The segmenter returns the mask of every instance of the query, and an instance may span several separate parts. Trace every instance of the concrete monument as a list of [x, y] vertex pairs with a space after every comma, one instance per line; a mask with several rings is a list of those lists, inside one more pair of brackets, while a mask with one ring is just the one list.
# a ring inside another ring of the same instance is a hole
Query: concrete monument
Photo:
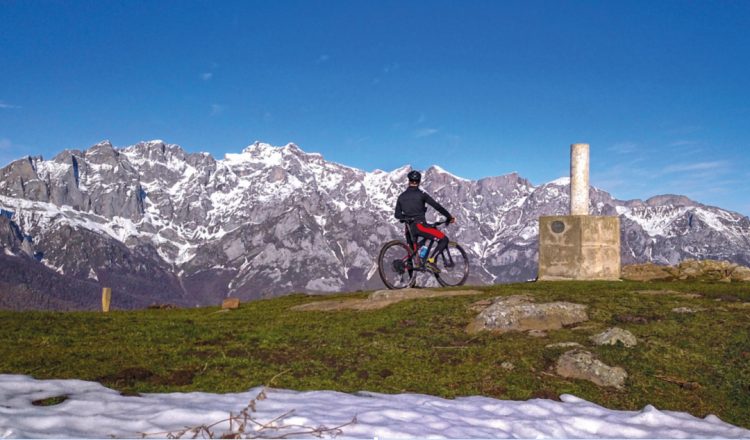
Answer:
[[618, 216], [591, 216], [589, 212], [589, 144], [572, 144], [571, 149], [570, 205], [570, 216], [540, 216], [539, 233], [539, 280], [615, 280], [620, 278], [621, 265], [620, 254], [620, 224]]

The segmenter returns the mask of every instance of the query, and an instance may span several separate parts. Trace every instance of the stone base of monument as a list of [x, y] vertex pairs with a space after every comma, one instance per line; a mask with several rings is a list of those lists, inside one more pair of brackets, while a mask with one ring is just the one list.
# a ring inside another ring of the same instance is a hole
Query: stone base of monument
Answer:
[[568, 216], [550, 216], [540, 217], [539, 266], [538, 280], [619, 280], [621, 273], [620, 244], [620, 222], [617, 216], [595, 216], [572, 215]]

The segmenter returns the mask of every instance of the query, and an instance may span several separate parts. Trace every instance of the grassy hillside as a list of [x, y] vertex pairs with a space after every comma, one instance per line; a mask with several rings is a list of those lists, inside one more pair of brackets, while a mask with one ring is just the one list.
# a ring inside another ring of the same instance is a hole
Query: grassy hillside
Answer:
[[[237, 392], [265, 383], [274, 375], [287, 371], [274, 382], [276, 387], [302, 390], [323, 389], [351, 392], [366, 390], [388, 393], [416, 392], [441, 396], [482, 395], [505, 399], [554, 398], [567, 392], [611, 408], [638, 409], [650, 403], [661, 409], [686, 411], [700, 417], [712, 413], [733, 424], [750, 428], [750, 286], [745, 284], [601, 282], [540, 282], [482, 287], [480, 295], [410, 300], [372, 311], [301, 312], [288, 310], [295, 305], [332, 298], [296, 295], [244, 304], [239, 309], [224, 313], [215, 308], [134, 311], [103, 313], [0, 312], [0, 373], [27, 374], [37, 378], [73, 378], [97, 381], [126, 393], [180, 391]], [[590, 321], [580, 326], [550, 332], [543, 338], [524, 333], [468, 335], [463, 329], [477, 313], [469, 307], [478, 300], [520, 293], [533, 296], [537, 302], [561, 300], [589, 305]], [[557, 342], [579, 342], [608, 365], [624, 367], [630, 375], [623, 391], [556, 376], [551, 367], [565, 348], [545, 348]], [[620, 346], [594, 347], [588, 339], [593, 334], [616, 325], [637, 335], [640, 344], [630, 349]], [[673, 313], [675, 307], [689, 307], [700, 311], [690, 314]], [[642, 290], [675, 292], [664, 294], [643, 294]], [[699, 293], [701, 297], [691, 298], [674, 293]], [[364, 293], [337, 296], [343, 298], [366, 297]], [[511, 371], [500, 366], [506, 361], [515, 365]]]

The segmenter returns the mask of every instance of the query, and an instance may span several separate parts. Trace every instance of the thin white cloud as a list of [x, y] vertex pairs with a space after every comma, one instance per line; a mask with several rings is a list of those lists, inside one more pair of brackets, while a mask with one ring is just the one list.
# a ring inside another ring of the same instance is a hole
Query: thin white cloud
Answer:
[[330, 56], [326, 54], [323, 54], [319, 56], [316, 61], [316, 64], [321, 64], [326, 62], [330, 60], [331, 57]]
[[678, 140], [669, 144], [670, 147], [678, 147], [691, 146], [699, 144], [699, 142], [698, 141], [688, 140]]
[[366, 137], [352, 138], [351, 137], [346, 139], [346, 144], [350, 146], [358, 146], [365, 143], [366, 142], [370, 141], [372, 139], [368, 136], [364, 136]]
[[433, 128], [423, 128], [415, 131], [414, 136], [417, 138], [422, 138], [431, 136], [437, 133], [440, 130]]
[[683, 125], [681, 126], [665, 125], [665, 133], [671, 136], [679, 136], [690, 135], [697, 132], [703, 130], [703, 127], [699, 125]]
[[214, 116], [218, 115], [222, 113], [223, 113], [226, 108], [224, 105], [216, 104], [211, 104], [211, 115]]
[[638, 144], [631, 142], [622, 142], [614, 145], [608, 148], [608, 152], [609, 151], [619, 154], [628, 154], [636, 152], [638, 148]]
[[201, 79], [205, 81], [208, 81], [212, 79], [213, 75], [213, 73], [211, 72], [206, 72], [201, 74]]
[[400, 66], [398, 63], [393, 63], [388, 65], [383, 68], [383, 73], [388, 74], [397, 70], [401, 67]]
[[687, 172], [699, 172], [724, 170], [729, 166], [729, 162], [724, 160], [720, 161], [712, 161], [680, 164], [670, 165], [663, 168], [661, 173], [670, 174], [668, 173]]
[[5, 101], [0, 101], [0, 109], [18, 109], [22, 107], [15, 105], [13, 105], [9, 104], [4, 102]]
[[[598, 169], [595, 168], [591, 173], [591, 184], [596, 187], [611, 193], [614, 197], [633, 198], [638, 198], [650, 192], [653, 188], [655, 175], [652, 172], [644, 167], [643, 159], [639, 158], [635, 158], [626, 162], [616, 164], [609, 167]], [[563, 175], [567, 174], [567, 172], [560, 174]]]

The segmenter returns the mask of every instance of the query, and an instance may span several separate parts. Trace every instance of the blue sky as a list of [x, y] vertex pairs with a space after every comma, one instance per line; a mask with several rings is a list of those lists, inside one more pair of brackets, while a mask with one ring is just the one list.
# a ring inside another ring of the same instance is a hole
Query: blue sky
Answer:
[[306, 151], [323, 153], [324, 158], [367, 170], [396, 168], [407, 163], [422, 169], [435, 163], [460, 176], [473, 179], [516, 171], [537, 184], [568, 174], [570, 143], [585, 142], [591, 144], [592, 183], [622, 199], [643, 198], [666, 193], [684, 194], [698, 201], [750, 214], [750, 4], [746, 1], [271, 1], [209, 2], [187, 1], [0, 1], [0, 162], [30, 154], [50, 157], [65, 148], [85, 148], [105, 138], [120, 146], [155, 138], [220, 157], [258, 140], [278, 145], [294, 142]]

